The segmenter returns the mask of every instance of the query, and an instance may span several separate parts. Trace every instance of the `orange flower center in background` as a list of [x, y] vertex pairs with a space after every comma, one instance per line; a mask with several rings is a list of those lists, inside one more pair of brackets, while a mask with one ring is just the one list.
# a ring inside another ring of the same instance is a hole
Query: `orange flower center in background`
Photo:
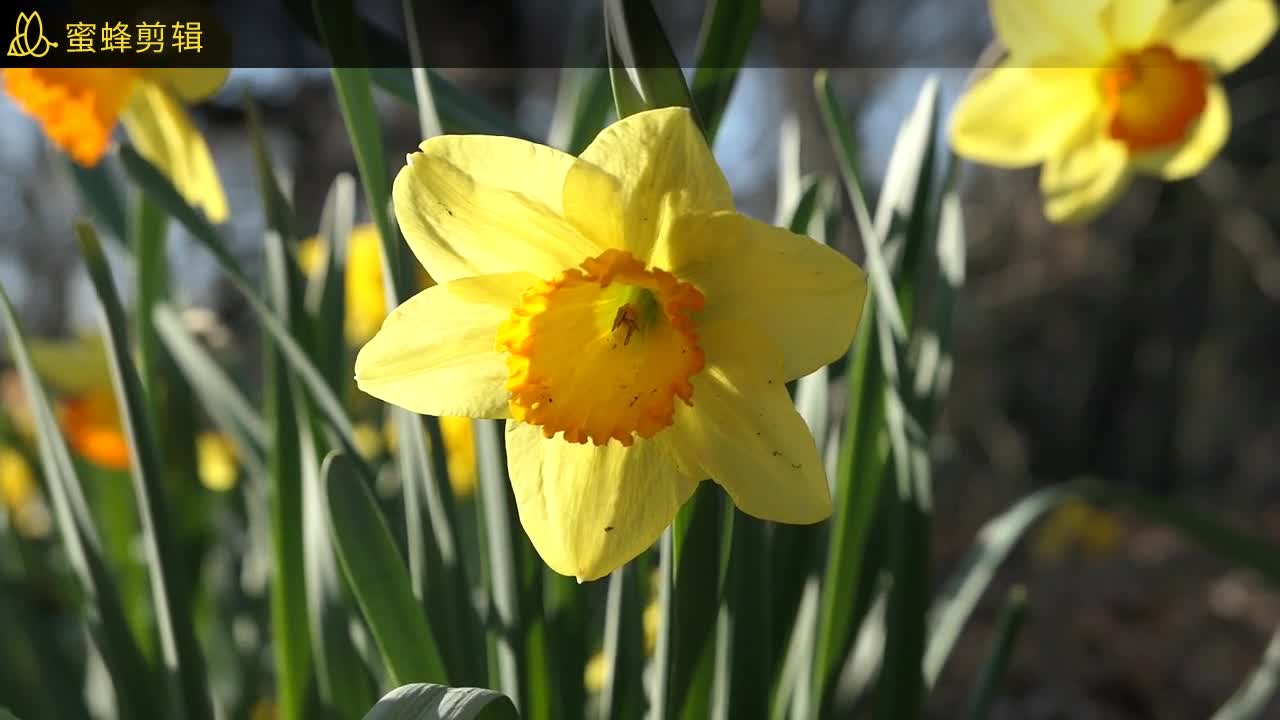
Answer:
[[128, 445], [123, 433], [114, 396], [110, 391], [95, 392], [91, 391], [59, 401], [58, 420], [73, 450], [94, 464], [110, 470], [125, 470], [129, 468], [130, 460]]
[[673, 423], [675, 397], [692, 406], [691, 376], [703, 368], [704, 358], [690, 313], [703, 309], [704, 297], [695, 287], [660, 269], [650, 269], [627, 252], [611, 249], [526, 290], [520, 302], [497, 332], [497, 349], [508, 353], [510, 408], [514, 419], [540, 426], [547, 439], [562, 431], [568, 442], [605, 444], [612, 438], [630, 447], [636, 434], [647, 439]]
[[141, 71], [134, 69], [93, 68], [76, 69], [59, 68], [8, 68], [3, 71], [5, 90], [20, 108], [37, 120], [48, 137], [62, 150], [83, 166], [95, 166], [105, 152], [120, 114], [128, 100]]
[[1208, 71], [1198, 62], [1181, 58], [1166, 46], [1152, 46], [1140, 51], [1120, 55], [1103, 71], [1101, 82], [1104, 101], [1110, 116], [1108, 132], [1111, 137], [1122, 142], [1133, 152], [1156, 150], [1181, 142], [1205, 108], [1207, 101]]

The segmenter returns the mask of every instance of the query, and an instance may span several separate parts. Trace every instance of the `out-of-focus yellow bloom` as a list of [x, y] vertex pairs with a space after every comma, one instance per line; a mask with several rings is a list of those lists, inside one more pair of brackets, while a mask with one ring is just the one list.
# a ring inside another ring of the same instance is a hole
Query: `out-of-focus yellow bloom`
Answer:
[[374, 426], [368, 423], [356, 423], [353, 428], [353, 437], [357, 452], [367, 460], [373, 460], [382, 455], [386, 445], [383, 440], [383, 434]]
[[36, 479], [26, 459], [19, 451], [7, 446], [0, 446], [0, 500], [6, 509], [12, 512], [28, 503], [37, 496]]
[[419, 413], [505, 419], [508, 465], [521, 523], [550, 568], [583, 581], [601, 578], [652, 545], [702, 478], [714, 478], [748, 514], [779, 522], [814, 524], [832, 512], [827, 481], [813, 438], [787, 394], [784, 383], [832, 362], [848, 348], [857, 327], [866, 290], [863, 271], [834, 249], [735, 212], [731, 190], [688, 110], [672, 108], [634, 114], [605, 129], [579, 158], [519, 139], [473, 135], [441, 136], [424, 142], [395, 180], [394, 199], [399, 224], [415, 255], [438, 284], [397, 307], [356, 359], [356, 377], [361, 390]]
[[477, 475], [477, 463], [472, 422], [470, 418], [454, 416], [446, 416], [438, 419], [445, 448], [447, 465], [451, 487], [456, 497], [468, 497], [474, 493]]
[[[387, 313], [381, 258], [380, 241], [375, 225], [365, 224], [354, 227], [348, 240], [345, 273], [345, 297], [346, 313], [344, 328], [346, 339], [353, 346], [363, 344], [375, 334], [385, 318]], [[301, 241], [298, 250], [298, 262], [306, 274], [313, 275], [318, 272], [326, 258], [327, 249], [322, 238], [314, 236]], [[432, 283], [428, 275], [419, 266], [417, 279], [419, 288], [429, 287]]]
[[1227, 97], [1217, 78], [1241, 66], [1265, 47], [1277, 28], [1274, 0], [989, 0], [996, 32], [1010, 54], [972, 87], [955, 108], [950, 139], [959, 155], [1000, 167], [1024, 167], [1042, 164], [1041, 183], [1047, 217], [1057, 222], [1083, 222], [1093, 217], [1123, 191], [1136, 173], [1172, 180], [1195, 175], [1213, 159], [1227, 140], [1231, 122]]
[[37, 373], [58, 395], [55, 410], [59, 424], [72, 450], [94, 464], [109, 470], [127, 470], [130, 463], [129, 452], [115, 396], [105, 349], [101, 337], [94, 335], [87, 335], [72, 340], [58, 341], [29, 340], [28, 345]]
[[1122, 530], [1121, 524], [1115, 516], [1082, 500], [1072, 499], [1066, 501], [1051, 513], [1037, 534], [1034, 546], [1034, 556], [1042, 562], [1049, 563], [1060, 561], [1076, 549], [1087, 555], [1100, 556], [1109, 554], [1117, 548], [1121, 540]]
[[196, 440], [198, 475], [203, 486], [211, 491], [220, 492], [229, 490], [235, 486], [238, 476], [237, 458], [234, 446], [226, 436], [220, 433], [206, 431], [198, 434]]
[[221, 86], [229, 72], [225, 69], [183, 68], [5, 68], [3, 74], [6, 91], [20, 108], [37, 120], [51, 141], [82, 166], [95, 166], [104, 155], [118, 121], [122, 121], [140, 154], [162, 171], [189, 202], [202, 208], [213, 222], [223, 222], [228, 213], [225, 196], [208, 147], [181, 104], [209, 97]]
[[[477, 477], [477, 464], [472, 423], [470, 418], [451, 416], [439, 418], [451, 490], [457, 498], [468, 498], [474, 493]], [[389, 452], [396, 452], [398, 447], [398, 428], [394, 419], [389, 419], [384, 426], [384, 435]]]
[[0, 504], [7, 513], [14, 528], [23, 536], [36, 538], [46, 536], [51, 528], [52, 520], [39, 492], [35, 475], [25, 456], [12, 447], [0, 446]]

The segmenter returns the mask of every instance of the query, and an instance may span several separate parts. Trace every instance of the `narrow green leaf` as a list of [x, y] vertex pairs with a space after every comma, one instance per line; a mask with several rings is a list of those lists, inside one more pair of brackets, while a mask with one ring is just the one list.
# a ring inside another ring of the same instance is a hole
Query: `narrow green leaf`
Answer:
[[644, 604], [644, 587], [646, 580], [642, 571], [643, 564], [638, 559], [612, 572], [610, 577], [605, 609], [604, 638], [603, 650], [606, 670], [600, 697], [601, 719], [606, 720], [636, 720], [644, 716], [644, 689], [641, 683], [644, 660], [642, 617]]
[[[271, 611], [279, 712], [284, 720], [298, 720], [304, 716], [311, 664], [303, 516], [303, 462], [299, 434], [307, 418], [296, 411], [302, 398], [295, 398], [294, 382], [286, 362], [277, 348], [268, 346], [266, 367], [269, 379], [267, 405], [271, 426], [270, 477], [269, 492], [274, 576], [271, 587]], [[277, 313], [288, 325], [300, 324], [294, 297], [298, 293], [290, 278], [291, 274], [282, 239], [274, 232], [268, 232], [266, 246], [267, 272]]]
[[653, 7], [649, 0], [604, 0], [604, 17], [611, 76], [617, 112], [619, 119], [644, 110], [675, 106], [689, 108], [701, 127], [702, 122], [685, 81], [681, 66]]
[[79, 222], [76, 228], [85, 262], [100, 303], [102, 330], [108, 346], [114, 385], [122, 405], [120, 414], [132, 461], [131, 470], [152, 586], [165, 669], [170, 675], [178, 716], [194, 720], [212, 718], [203, 660], [195, 639], [190, 600], [174, 581], [176, 570], [174, 552], [178, 547], [169, 526], [169, 508], [161, 481], [158, 451], [141, 384], [132, 360], [125, 331], [126, 319], [98, 239], [91, 226]]
[[364, 716], [364, 720], [519, 720], [519, 715], [509, 698], [492, 690], [472, 688], [454, 688], [429, 684], [414, 684], [397, 688], [383, 698]]
[[278, 180], [268, 147], [265, 132], [258, 109], [251, 96], [246, 95], [244, 100], [248, 129], [258, 181], [259, 193], [263, 206], [268, 228], [276, 232], [289, 245], [294, 244], [300, 237], [295, 213]]
[[760, 0], [710, 0], [706, 7], [699, 45], [697, 67], [691, 83], [692, 97], [706, 126], [708, 137], [714, 138], [724, 112], [727, 106], [759, 20], [761, 5]]
[[974, 546], [935, 600], [931, 615], [929, 642], [924, 661], [926, 687], [933, 687], [959, 635], [998, 568], [1028, 529], [1045, 513], [1070, 496], [1062, 486], [1044, 488], [1020, 500], [1000, 515], [987, 522], [979, 532]]
[[412, 75], [419, 123], [420, 134], [424, 140], [442, 134], [443, 130], [436, 108], [436, 103], [421, 46], [422, 29], [416, 16], [412, 0], [404, 0], [402, 4], [410, 59], [410, 71]]
[[661, 547], [663, 559], [660, 569], [660, 608], [662, 620], [654, 661], [658, 677], [655, 694], [659, 704], [656, 717], [660, 719], [677, 717], [685, 707], [699, 665], [706, 654], [715, 651], [711, 639], [719, 604], [722, 537], [724, 533], [722, 499], [714, 483], [702, 482], [679, 512]]
[[89, 633], [104, 658], [114, 686], [117, 710], [120, 717], [152, 717], [159, 711], [149, 679], [150, 670], [133, 636], [114, 580], [102, 551], [101, 542], [70, 453], [44, 389], [40, 382], [7, 294], [0, 287], [0, 311], [6, 331], [11, 355], [30, 407], [36, 430], [36, 441], [64, 550], [86, 605], [93, 608], [83, 616]]
[[521, 632], [526, 625], [520, 594], [519, 557], [515, 534], [518, 526], [511, 503], [503, 442], [503, 426], [495, 421], [477, 420], [473, 422], [478, 459], [478, 497], [487, 554], [491, 623], [494, 651], [489, 659], [497, 674], [491, 679], [503, 693], [512, 698], [522, 698], [525, 657]]
[[446, 670], [437, 648], [432, 630], [412, 592], [408, 573], [374, 497], [347, 455], [334, 453], [327, 457], [321, 470], [325, 482], [328, 519], [341, 566], [376, 642], [392, 680], [399, 684], [431, 679], [448, 680]]
[[805, 581], [800, 601], [797, 605], [784, 656], [773, 691], [769, 715], [770, 720], [785, 720], [790, 717], [811, 717], [809, 688], [812, 684], [812, 659], [815, 653], [818, 605], [820, 588], [818, 578], [812, 577]]
[[1260, 663], [1242, 685], [1222, 707], [1212, 716], [1211, 720], [1250, 720], [1261, 717], [1275, 694], [1280, 681], [1280, 630], [1273, 634]]
[[970, 720], [981, 720], [988, 717], [1001, 681], [1005, 675], [1009, 662], [1026, 614], [1027, 595], [1025, 586], [1017, 585], [1010, 590], [1000, 615], [990, 651], [979, 674], [979, 681], [971, 698], [967, 715]]
[[123, 244], [128, 239], [127, 221], [125, 203], [113, 179], [107, 162], [100, 162], [92, 168], [86, 168], [75, 162], [68, 160], [73, 178], [80, 193], [93, 215], [117, 241]]
[[335, 392], [341, 392], [350, 380], [351, 361], [349, 357], [345, 334], [346, 301], [345, 292], [345, 266], [338, 259], [346, 254], [345, 248], [354, 226], [356, 182], [348, 173], [339, 173], [331, 185], [322, 210], [318, 234], [327, 251], [318, 271], [310, 276], [306, 292], [305, 309], [311, 320], [311, 333], [313, 355], [319, 369]]
[[719, 610], [716, 659], [715, 706], [719, 711], [716, 716], [728, 719], [761, 715], [768, 706], [773, 664], [772, 652], [771, 595], [775, 587], [768, 568], [757, 561], [766, 555], [768, 529], [764, 521], [745, 515], [732, 506], [726, 510], [733, 513], [730, 555], [723, 600]]
[[292, 393], [299, 420], [298, 447], [301, 459], [303, 563], [305, 570], [305, 591], [310, 632], [310, 647], [314, 648], [314, 667], [320, 699], [332, 718], [358, 717], [376, 697], [373, 680], [353, 644], [350, 631], [352, 617], [325, 512], [325, 492], [321, 476], [317, 429], [321, 420], [300, 393]]

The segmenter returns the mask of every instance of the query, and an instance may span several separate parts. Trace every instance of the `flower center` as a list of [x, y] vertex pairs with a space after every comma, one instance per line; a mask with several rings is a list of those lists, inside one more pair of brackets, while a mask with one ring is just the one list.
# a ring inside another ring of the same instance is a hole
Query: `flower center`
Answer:
[[139, 75], [139, 71], [134, 69], [104, 68], [67, 69], [59, 68], [9, 68], [4, 70], [5, 89], [15, 103], [39, 122], [47, 136], [61, 149], [83, 166], [95, 166], [105, 152], [113, 130]]
[[1108, 132], [1111, 137], [1122, 142], [1133, 152], [1154, 150], [1181, 142], [1206, 105], [1209, 77], [1205, 68], [1197, 62], [1181, 58], [1166, 46], [1156, 45], [1137, 52], [1120, 54], [1102, 73], [1101, 82], [1104, 101], [1110, 116]]
[[507, 353], [509, 403], [513, 419], [541, 426], [547, 439], [562, 431], [567, 442], [605, 444], [612, 438], [630, 447], [636, 434], [647, 439], [673, 422], [675, 397], [692, 406], [691, 376], [703, 368], [704, 358], [690, 313], [703, 309], [704, 297], [695, 287], [660, 269], [650, 269], [626, 251], [611, 249], [526, 290], [521, 300], [497, 332], [497, 348]]

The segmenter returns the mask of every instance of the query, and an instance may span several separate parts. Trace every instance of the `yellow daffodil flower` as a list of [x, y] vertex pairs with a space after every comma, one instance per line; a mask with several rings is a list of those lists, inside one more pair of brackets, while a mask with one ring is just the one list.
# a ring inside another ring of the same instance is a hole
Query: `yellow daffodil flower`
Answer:
[[[456, 498], [463, 498], [469, 497], [474, 493], [477, 476], [477, 462], [472, 422], [470, 418], [453, 416], [439, 417], [440, 428], [445, 452], [446, 468], [451, 488]], [[395, 452], [398, 446], [398, 430], [395, 422], [390, 420], [384, 425], [384, 434], [387, 446], [391, 452]]]
[[1277, 12], [1271, 0], [989, 0], [996, 33], [1008, 50], [1008, 56], [970, 88], [954, 110], [950, 137], [956, 153], [979, 162], [1004, 167], [1042, 166], [1040, 181], [1047, 217], [1056, 222], [1084, 222], [1099, 213], [1140, 173], [1174, 181], [1197, 174], [1219, 153], [1229, 134], [1231, 122], [1227, 97], [1217, 78], [1243, 65], [1266, 45], [1277, 28]]
[[47, 535], [51, 528], [52, 519], [41, 497], [35, 474], [24, 455], [13, 447], [0, 446], [0, 505], [8, 515], [13, 526], [22, 536], [35, 538]]
[[213, 222], [224, 222], [228, 213], [226, 199], [208, 147], [180, 104], [211, 96], [226, 81], [227, 69], [179, 68], [7, 68], [3, 70], [5, 88], [17, 106], [37, 120], [50, 140], [81, 166], [94, 167], [105, 154], [117, 122], [122, 121], [139, 153], [162, 171], [189, 202], [202, 208]]
[[[354, 227], [348, 239], [345, 273], [345, 294], [346, 316], [344, 322], [344, 333], [351, 346], [358, 346], [368, 341], [377, 331], [387, 314], [386, 299], [383, 277], [379, 237], [375, 225], [365, 224]], [[326, 258], [324, 241], [317, 235], [300, 242], [297, 261], [307, 275], [317, 274]], [[433, 284], [425, 272], [418, 272], [418, 288], [424, 288]]]
[[1081, 500], [1073, 499], [1065, 502], [1053, 511], [1038, 532], [1034, 546], [1034, 555], [1042, 563], [1053, 563], [1061, 560], [1078, 549], [1087, 555], [1100, 556], [1113, 552], [1119, 546], [1123, 530], [1119, 521], [1114, 515]]
[[600, 578], [650, 547], [700, 481], [709, 477], [723, 486], [740, 509], [759, 518], [788, 523], [817, 523], [832, 512], [827, 482], [814, 440], [783, 386], [839, 357], [852, 342], [866, 290], [863, 271], [834, 249], [735, 212], [728, 184], [687, 109], [669, 108], [631, 115], [604, 130], [579, 157], [507, 136], [441, 136], [425, 141], [396, 178], [393, 194], [397, 218], [412, 250], [437, 284], [394, 310], [355, 361], [358, 387], [387, 402], [424, 414], [506, 419], [508, 466], [521, 523], [550, 568], [583, 581]]
[[59, 423], [72, 450], [90, 462], [108, 470], [127, 470], [130, 463], [129, 451], [112, 383], [105, 347], [100, 336], [88, 335], [73, 340], [59, 341], [30, 340], [28, 345], [37, 373], [57, 394], [55, 409]]
[[220, 433], [207, 431], [197, 434], [196, 439], [197, 467], [199, 479], [206, 489], [216, 492], [223, 492], [229, 490], [235, 486], [238, 476], [237, 458], [235, 449], [229, 438]]

